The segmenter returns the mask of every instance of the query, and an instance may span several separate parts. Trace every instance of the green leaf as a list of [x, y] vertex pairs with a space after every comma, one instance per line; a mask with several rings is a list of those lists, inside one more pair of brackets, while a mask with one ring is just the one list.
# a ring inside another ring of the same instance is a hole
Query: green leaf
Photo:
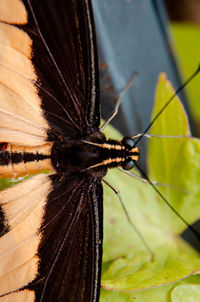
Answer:
[[[178, 236], [182, 230], [186, 227], [174, 213], [164, 203], [151, 187], [115, 169], [109, 172], [106, 178], [115, 188], [119, 190], [127, 210], [132, 220], [142, 234], [154, 253], [155, 257], [153, 261], [141, 240], [131, 227], [117, 197], [110, 188], [104, 186], [104, 244], [102, 286], [101, 302], [110, 301], [170, 301], [169, 295], [172, 289], [184, 281], [178, 281], [184, 279], [200, 270], [200, 255]], [[148, 158], [150, 179], [161, 182], [170, 186], [166, 188], [159, 187], [159, 189], [167, 199], [190, 223], [199, 218], [200, 208], [200, 195], [199, 191], [200, 171], [200, 140], [188, 137], [179, 138], [151, 138]], [[181, 104], [176, 97], [155, 123], [152, 129], [152, 133], [162, 135], [190, 135], [187, 117]], [[163, 73], [157, 87], [154, 115], [166, 103], [173, 93], [173, 89]], [[108, 135], [113, 138], [113, 133]]]
[[0, 180], [0, 190], [2, 190], [9, 187], [11, 185], [10, 180], [11, 179], [3, 178], [1, 179]]
[[[101, 291], [101, 301], [106, 302], [114, 301], [117, 302], [155, 302], [186, 302], [190, 301], [195, 302], [199, 302], [199, 296], [196, 295], [200, 293], [199, 292], [200, 276], [191, 276], [184, 280], [168, 285], [159, 287], [155, 289], [148, 289], [143, 291], [135, 292], [130, 292], [126, 293], [122, 292], [110, 292], [103, 289]], [[189, 291], [190, 288], [190, 293]]]
[[[196, 25], [187, 23], [186, 24], [182, 23], [172, 23], [172, 30], [175, 41], [176, 50], [185, 76], [185, 79], [189, 77], [196, 69], [200, 63], [200, 27]], [[199, 82], [200, 76], [197, 76], [187, 87], [186, 89], [189, 95], [190, 109], [195, 120], [200, 124], [200, 105], [199, 101], [200, 99], [200, 95]]]
[[[199, 188], [200, 172], [200, 167], [198, 163], [200, 163], [200, 140], [195, 138], [190, 137], [176, 138], [160, 138], [151, 139], [149, 146], [149, 175], [151, 179], [155, 179], [159, 182], [164, 183], [177, 187], [177, 189], [165, 189], [161, 188], [162, 193], [168, 194], [168, 198], [174, 208], [190, 223], [192, 223], [200, 217], [200, 192]], [[166, 109], [158, 120], [154, 124], [151, 130], [151, 133], [165, 135], [190, 135], [190, 132], [187, 118], [182, 104], [179, 101], [177, 96]], [[174, 91], [170, 88], [170, 84], [166, 79], [163, 73], [160, 78], [160, 82], [157, 88], [156, 97], [153, 116], [163, 107], [166, 102], [172, 95]], [[177, 234], [184, 230], [186, 226], [171, 212], [171, 215], [166, 219], [168, 220], [167, 227], [169, 229]], [[166, 220], [162, 222], [166, 225]]]

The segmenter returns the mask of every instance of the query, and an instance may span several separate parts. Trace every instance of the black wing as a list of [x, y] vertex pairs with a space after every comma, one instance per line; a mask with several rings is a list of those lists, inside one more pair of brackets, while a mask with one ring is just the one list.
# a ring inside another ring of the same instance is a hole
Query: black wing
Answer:
[[28, 286], [29, 290], [33, 287], [36, 293], [37, 301], [52, 301], [88, 302], [97, 301], [99, 296], [101, 267], [102, 249], [102, 187], [91, 178], [86, 181], [77, 178], [59, 181], [55, 175], [52, 180], [53, 191], [49, 194], [47, 202], [45, 214], [42, 227], [42, 240], [38, 252], [40, 262], [38, 279]]
[[[0, 121], [0, 141], [33, 146], [44, 144], [47, 139], [76, 139], [98, 130], [99, 122], [98, 77], [96, 72], [97, 66], [96, 49], [94, 39], [94, 30], [91, 9], [89, 0], [23, 0], [2, 0], [0, 4], [0, 51], [2, 55], [0, 59], [0, 90], [2, 98], [0, 104], [0, 113], [2, 117]], [[0, 240], [0, 262], [2, 269], [0, 275], [0, 301], [48, 301], [72, 301], [89, 302], [98, 301], [100, 284], [102, 229], [102, 187], [94, 178], [83, 179], [67, 179], [56, 176], [51, 179], [46, 175], [35, 177], [0, 194], [2, 236]]]
[[0, 263], [1, 267], [0, 278], [0, 301], [14, 301], [25, 302], [29, 301], [62, 302], [66, 301], [73, 302], [91, 302], [98, 301], [99, 296], [100, 284], [102, 249], [102, 241], [103, 237], [102, 230], [102, 186], [94, 178], [82, 179], [77, 177], [73, 179], [60, 179], [58, 175], [50, 176], [42, 174], [28, 180], [0, 193], [0, 205], [6, 224], [1, 231], [0, 248]]
[[36, 85], [38, 90], [38, 94], [42, 100], [42, 106], [44, 114], [51, 128], [55, 133], [55, 130], [64, 137], [75, 137], [89, 134], [98, 128], [100, 118], [98, 92], [98, 83], [97, 60], [93, 21], [90, 0], [23, 0], [28, 14], [28, 23], [23, 25], [17, 25], [26, 32], [27, 32], [32, 41], [32, 61], [37, 77]]
[[55, 139], [76, 138], [85, 136], [97, 130], [100, 122], [98, 87], [97, 59], [93, 21], [90, 0], [13, 0], [1, 0], [0, 5], [0, 94], [1, 98], [0, 107], [0, 141], [22, 144], [33, 145], [43, 144], [47, 135], [49, 140]]

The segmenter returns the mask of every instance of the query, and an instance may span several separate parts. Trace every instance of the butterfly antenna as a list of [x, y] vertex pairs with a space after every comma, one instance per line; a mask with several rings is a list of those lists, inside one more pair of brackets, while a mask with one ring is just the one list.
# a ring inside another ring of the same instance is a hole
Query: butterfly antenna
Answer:
[[200, 240], [200, 236], [198, 232], [183, 218], [169, 202], [156, 187], [151, 181], [148, 177], [138, 165], [136, 162], [135, 165], [139, 171], [140, 171], [144, 178], [146, 178], [149, 183], [153, 188], [156, 192], [162, 199], [165, 203], [179, 218], [195, 235], [197, 238], [199, 242]]
[[145, 130], [144, 131], [142, 135], [136, 140], [135, 145], [137, 145], [141, 139], [142, 139], [152, 126], [154, 123], [162, 113], [169, 104], [170, 104], [177, 94], [183, 90], [188, 84], [200, 71], [200, 64], [197, 69], [185, 82], [184, 84], [179, 87], [167, 102], [162, 108], [156, 115]]

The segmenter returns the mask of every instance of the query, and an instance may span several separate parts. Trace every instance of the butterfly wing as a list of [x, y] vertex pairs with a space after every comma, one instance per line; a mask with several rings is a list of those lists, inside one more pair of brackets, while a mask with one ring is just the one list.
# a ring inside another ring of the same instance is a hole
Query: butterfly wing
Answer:
[[37, 85], [42, 102], [42, 107], [49, 124], [52, 128], [65, 136], [69, 133], [76, 138], [78, 134], [84, 135], [96, 130], [99, 125], [99, 120], [100, 116], [99, 109], [98, 92], [97, 61], [96, 48], [94, 40], [95, 36], [90, 4], [89, 0], [74, 1], [56, 0], [28, 1], [24, 1], [28, 15], [28, 24], [20, 27], [32, 38], [32, 61], [38, 77]]
[[[74, 139], [87, 136], [98, 129], [100, 116], [99, 111], [97, 63], [93, 24], [89, 0], [48, 0], [36, 1], [2, 0], [0, 4], [0, 96], [2, 100], [0, 104], [0, 142], [33, 146], [43, 145], [47, 141]], [[98, 301], [100, 282], [102, 231], [102, 189], [97, 180], [89, 177], [82, 180], [78, 177], [72, 180], [59, 175], [55, 176], [39, 175], [0, 194], [1, 209], [0, 213], [1, 221], [0, 257], [1, 273], [0, 301], [82, 301], [86, 302]]]
[[90, 302], [98, 300], [100, 285], [100, 273], [102, 242], [102, 187], [95, 179], [84, 180], [79, 178], [60, 180], [58, 176], [39, 175], [0, 193], [1, 208], [5, 215], [6, 224], [2, 230], [4, 235], [0, 241], [1, 261], [0, 290], [1, 294], [0, 301], [68, 301], [72, 302], [79, 301]]
[[[39, 247], [39, 253], [41, 260], [41, 264], [39, 269], [40, 273], [38, 281], [38, 289], [35, 294], [39, 297], [44, 297], [44, 301], [66, 301], [66, 297], [69, 302], [81, 301], [88, 302], [93, 301], [97, 301], [99, 295], [100, 285], [100, 276], [102, 236], [102, 187], [93, 179], [83, 180], [76, 178], [71, 180], [67, 179], [65, 181], [53, 180], [54, 185], [54, 190], [50, 193], [43, 225], [45, 226], [45, 221], [52, 222], [44, 229], [43, 236], [44, 239]], [[57, 207], [60, 209], [65, 208], [55, 215]], [[63, 193], [66, 197], [66, 201], [63, 205]]]
[[[46, 139], [47, 133], [50, 140], [54, 136], [74, 138], [87, 135], [98, 129], [100, 117], [99, 109], [97, 61], [93, 20], [89, 0], [58, 0], [44, 0], [40, 1], [28, 0], [21, 1], [17, 0], [2, 0], [0, 4], [0, 89], [0, 95], [5, 104], [0, 104], [1, 113], [0, 136], [2, 142], [10, 137], [10, 142], [19, 143], [29, 140], [28, 144], [40, 144]], [[27, 138], [21, 137], [26, 134]]]

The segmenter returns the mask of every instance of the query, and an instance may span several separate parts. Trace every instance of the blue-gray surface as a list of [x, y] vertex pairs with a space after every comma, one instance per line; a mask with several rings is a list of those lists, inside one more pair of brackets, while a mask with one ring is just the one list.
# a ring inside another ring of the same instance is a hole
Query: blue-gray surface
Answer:
[[98, 41], [100, 66], [104, 63], [108, 64], [108, 69], [101, 68], [100, 74], [101, 84], [101, 94], [102, 114], [104, 118], [108, 117], [113, 107], [113, 94], [108, 92], [108, 74], [111, 79], [115, 92], [119, 94], [120, 90], [124, 88], [132, 75], [136, 70], [139, 74], [136, 79], [133, 86], [126, 94], [123, 99], [120, 115], [112, 122], [125, 135], [133, 135], [144, 130], [149, 123], [154, 96], [155, 88], [159, 73], [164, 71], [175, 87], [181, 86], [174, 60], [171, 54], [169, 42], [166, 32], [167, 25], [168, 25], [164, 7], [161, 0], [92, 0]]

